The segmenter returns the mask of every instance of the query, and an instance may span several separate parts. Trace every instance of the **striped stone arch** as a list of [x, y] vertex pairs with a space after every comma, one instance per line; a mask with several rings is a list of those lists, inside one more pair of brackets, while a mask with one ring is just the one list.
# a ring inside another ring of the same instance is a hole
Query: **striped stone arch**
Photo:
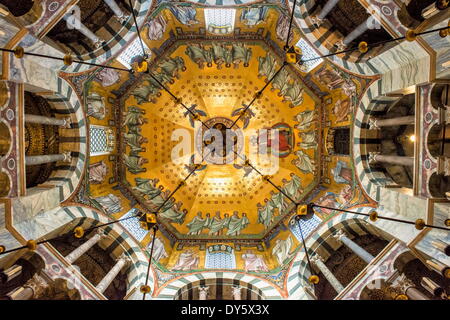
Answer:
[[[340, 32], [333, 28], [329, 21], [324, 22], [330, 24], [330, 29], [322, 31], [324, 27], [318, 27], [313, 23], [311, 18], [314, 11], [318, 11], [317, 8], [316, 0], [305, 0], [297, 2], [295, 15], [297, 23], [301, 26], [302, 31], [311, 43], [322, 53], [328, 53], [335, 52], [334, 46], [343, 36]], [[344, 54], [340, 60], [347, 61], [356, 66], [362, 61], [369, 59], [372, 54], [379, 54], [380, 49], [374, 49], [364, 53], [357, 51]], [[391, 44], [382, 48], [384, 52], [394, 45]], [[294, 0], [289, 0], [290, 9], [292, 10]]]
[[[354, 236], [360, 236], [370, 234], [374, 234], [383, 238], [391, 238], [387, 234], [370, 222], [368, 217], [358, 215], [349, 213], [343, 213], [320, 225], [317, 230], [305, 239], [308, 250], [308, 254], [311, 256], [316, 253], [325, 259], [329, 258], [336, 248], [336, 241], [330, 236], [339, 230], [343, 230], [348, 234]], [[308, 265], [304, 249], [302, 248], [293, 260], [288, 273], [287, 283], [287, 287], [289, 298], [302, 299], [309, 299], [303, 288], [306, 287], [313, 291], [313, 289], [307, 280], [311, 274]], [[368, 213], [374, 210], [374, 208], [368, 207], [359, 207], [351, 210], [363, 213]]]
[[[315, 4], [315, 0], [304, 0], [302, 1], [297, 1], [297, 3], [294, 14], [294, 19], [304, 36], [304, 38], [312, 47], [318, 51], [320, 55], [327, 55], [333, 53], [325, 44], [325, 42], [334, 43], [338, 40], [334, 34], [330, 32], [325, 33], [322, 37], [318, 38], [314, 33], [318, 28], [312, 23], [310, 14]], [[336, 56], [329, 59], [352, 72], [367, 75], [374, 75], [379, 73], [377, 69], [372, 65], [370, 61], [366, 61], [364, 64], [350, 61], [349, 59]], [[290, 13], [292, 11], [294, 0], [285, 0], [288, 2]]]
[[[101, 224], [112, 222], [110, 218], [103, 213], [95, 209], [81, 206], [68, 206], [66, 207], [59, 207], [51, 211], [37, 215], [32, 221], [26, 221], [14, 226], [18, 232], [28, 239], [38, 239], [48, 238], [72, 232], [75, 227], [81, 226], [85, 229]], [[104, 227], [105, 233], [110, 236], [102, 244], [106, 246], [105, 250], [113, 257], [118, 258], [124, 252], [132, 259], [132, 263], [129, 268], [127, 280], [127, 295], [135, 292], [145, 281], [148, 264], [148, 253], [142, 250], [138, 243], [118, 222]], [[149, 277], [149, 286], [153, 289], [154, 283], [152, 271]], [[29, 230], [32, 225], [33, 229]]]
[[[388, 92], [407, 87], [414, 84], [428, 81], [429, 77], [429, 72], [427, 69], [429, 65], [429, 54], [419, 43], [403, 41], [395, 46], [362, 63], [358, 61], [353, 62], [345, 57], [334, 56], [329, 58], [330, 60], [351, 72], [363, 75], [370, 75], [387, 74], [389, 79], [384, 85], [384, 92]], [[320, 55], [326, 55], [332, 53], [324, 44], [326, 38], [330, 36], [328, 33], [319, 38], [314, 35], [316, 28], [311, 22], [310, 13], [315, 4], [315, 0], [303, 0], [297, 2], [296, 8], [294, 14], [294, 19], [305, 39]], [[398, 23], [397, 29], [393, 30], [399, 37], [405, 35], [405, 28]], [[290, 13], [292, 11], [294, 0], [286, 0], [289, 6]], [[370, 0], [368, 2], [375, 1]]]
[[180, 289], [191, 283], [197, 282], [201, 280], [216, 279], [226, 279], [243, 283], [251, 284], [258, 292], [261, 292], [262, 297], [266, 300], [281, 300], [285, 298], [275, 285], [264, 279], [256, 276], [241, 272], [223, 271], [211, 271], [209, 272], [199, 272], [181, 276], [167, 282], [157, 290], [157, 295], [152, 299], [157, 300], [170, 300], [175, 299]]
[[369, 117], [383, 112], [397, 102], [402, 97], [392, 97], [381, 95], [381, 80], [375, 82], [370, 86], [361, 100], [355, 114], [355, 120], [353, 126], [353, 146], [354, 164], [357, 178], [361, 186], [370, 198], [378, 202], [380, 199], [380, 187], [393, 183], [392, 179], [387, 176], [383, 171], [370, 167], [368, 163], [368, 155], [370, 151], [375, 151], [374, 146], [376, 145], [367, 138], [369, 129]]
[[215, 287], [216, 291], [210, 289], [208, 292], [208, 295], [212, 295], [212, 299], [217, 300], [228, 300], [232, 297], [223, 293], [225, 287], [239, 286], [241, 294], [242, 300], [263, 300], [264, 295], [260, 289], [256, 288], [251, 284], [239, 280], [235, 280], [219, 278], [214, 278], [212, 279], [205, 279], [199, 280], [193, 283], [190, 283], [179, 289], [174, 299], [177, 300], [197, 300], [199, 296], [200, 287], [204, 286], [209, 287]]
[[[137, 33], [132, 15], [119, 31], [107, 24], [104, 28], [104, 32], [110, 34], [105, 45], [90, 53], [82, 55], [78, 58], [83, 61], [91, 63], [101, 64], [115, 56], [125, 48], [133, 40], [137, 38]], [[148, 17], [155, 10], [151, 10], [154, 5], [155, 0], [134, 0], [135, 5], [134, 7], [137, 23], [141, 30]], [[75, 63], [71, 66], [65, 66], [61, 68], [61, 71], [71, 73], [82, 72], [93, 67], [85, 64], [77, 64]]]
[[[54, 186], [57, 190], [59, 202], [67, 200], [77, 188], [81, 180], [86, 162], [87, 146], [87, 130], [85, 116], [81, 102], [73, 89], [65, 80], [58, 78], [58, 90], [50, 95], [43, 96], [51, 106], [56, 115], [63, 117], [69, 117], [71, 121], [71, 128], [60, 128], [60, 152], [70, 151], [72, 158], [71, 163], [65, 164], [58, 164], [45, 184]], [[53, 192], [51, 188], [48, 192]], [[46, 191], [40, 191], [45, 193]]]

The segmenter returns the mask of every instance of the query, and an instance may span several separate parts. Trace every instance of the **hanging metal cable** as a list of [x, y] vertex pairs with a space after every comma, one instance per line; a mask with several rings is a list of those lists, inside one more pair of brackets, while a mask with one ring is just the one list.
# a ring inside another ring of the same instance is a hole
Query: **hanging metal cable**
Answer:
[[444, 27], [427, 31], [416, 33], [412, 30], [408, 30], [405, 36], [402, 36], [397, 38], [380, 41], [372, 43], [363, 42], [359, 43], [359, 45], [352, 48], [347, 49], [325, 55], [320, 56], [304, 60], [300, 60], [302, 65], [303, 63], [320, 59], [332, 57], [340, 54], [349, 53], [356, 51], [363, 53], [367, 52], [370, 48], [389, 43], [403, 40], [412, 41], [416, 40], [417, 37], [420, 36], [432, 33], [450, 30], [450, 21], [448, 26]]
[[143, 293], [143, 299], [144, 301], [147, 293], [148, 295], [151, 291], [151, 289], [148, 285], [149, 278], [151, 266], [152, 258], [154, 249], [154, 245], [156, 237], [156, 233], [158, 229], [157, 225], [153, 226], [153, 236], [148, 264], [147, 268], [146, 277], [144, 284], [140, 289], [141, 293]]
[[291, 31], [292, 26], [293, 22], [294, 13], [295, 13], [296, 4], [297, 0], [294, 0], [294, 2], [292, 12], [290, 19], [290, 21], [287, 36], [286, 43], [284, 47], [284, 49], [286, 52], [289, 48], [289, 42]]
[[22, 47], [16, 47], [16, 49], [12, 49], [0, 48], [0, 51], [6, 52], [13, 53], [16, 58], [20, 59], [24, 57], [25, 55], [38, 57], [51, 59], [61, 61], [63, 61], [66, 66], [69, 66], [75, 63], [104, 68], [128, 72], [132, 72], [132, 70], [128, 69], [99, 64], [83, 61], [78, 60], [74, 60], [72, 56], [68, 55], [62, 57], [58, 57], [41, 54], [29, 52], [25, 52]]
[[240, 113], [238, 117], [232, 124], [228, 129], [232, 129], [236, 124], [239, 120], [246, 112], [251, 106], [255, 101], [261, 97], [263, 92], [268, 86], [287, 64], [286, 60], [282, 65], [277, 71], [269, 80], [264, 86], [263, 88], [256, 93], [253, 99]]
[[148, 58], [148, 56], [145, 50], [145, 49], [142, 38], [141, 37], [140, 30], [137, 21], [133, 6], [131, 0], [128, 1], [130, 8], [130, 10], [132, 14], [136, 30], [140, 43], [143, 54], [144, 59]]

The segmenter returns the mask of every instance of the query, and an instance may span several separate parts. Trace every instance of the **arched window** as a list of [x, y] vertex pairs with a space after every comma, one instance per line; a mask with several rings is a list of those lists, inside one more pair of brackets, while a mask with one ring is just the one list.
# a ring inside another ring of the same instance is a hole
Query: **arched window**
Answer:
[[300, 229], [298, 224], [299, 222], [302, 230], [303, 236], [303, 238], [305, 238], [312, 232], [313, 232], [322, 221], [320, 218], [315, 215], [312, 215], [311, 219], [305, 220], [301, 219], [298, 223], [295, 219], [295, 217], [290, 221], [289, 226], [290, 230], [294, 235], [300, 243], [302, 241], [300, 231]]
[[90, 155], [93, 156], [108, 154], [114, 150], [115, 145], [113, 132], [110, 128], [96, 125], [90, 125]]
[[206, 253], [205, 264], [205, 269], [236, 269], [236, 264], [235, 257], [233, 248], [227, 245], [221, 244], [216, 244], [218, 245], [209, 246]]
[[228, 34], [232, 33], [234, 29], [236, 9], [217, 9], [208, 8], [204, 10], [205, 18], [206, 29], [210, 32], [214, 34]]
[[132, 235], [138, 242], [142, 241], [147, 233], [147, 231], [141, 228], [139, 223], [139, 219], [138, 217], [130, 218], [138, 213], [138, 209], [134, 208], [130, 209], [126, 214], [121, 217], [121, 219], [127, 219], [120, 222], [125, 229], [132, 234]]
[[[302, 59], [306, 61], [303, 66], [305, 71], [308, 72], [312, 70], [316, 67], [323, 62], [323, 60], [315, 50], [314, 50], [303, 38], [298, 41], [299, 42], [295, 45], [300, 48], [302, 52]], [[311, 59], [315, 59], [316, 60], [311, 60]]]

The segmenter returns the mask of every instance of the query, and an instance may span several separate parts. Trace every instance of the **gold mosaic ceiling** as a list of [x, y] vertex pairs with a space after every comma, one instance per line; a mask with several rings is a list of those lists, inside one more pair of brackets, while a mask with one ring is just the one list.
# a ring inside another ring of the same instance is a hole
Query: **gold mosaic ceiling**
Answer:
[[[168, 24], [160, 40], [150, 40], [148, 27], [141, 31], [148, 48], [166, 48], [161, 56], [152, 55], [151, 71], [175, 96], [180, 97], [186, 106], [199, 115], [203, 122], [221, 118], [220, 123], [231, 123], [237, 119], [239, 109], [246, 106], [280, 66], [283, 60], [281, 48], [284, 42], [275, 36], [279, 10], [272, 9], [269, 18], [257, 26], [247, 26], [237, 19], [236, 25], [245, 36], [234, 35], [218, 37], [213, 41], [200, 37], [186, 41], [183, 36], [173, 39], [173, 28], [183, 27], [183, 34], [198, 32], [199, 26], [187, 26], [180, 23], [169, 10], [163, 10], [161, 15]], [[114, 93], [118, 98], [121, 111], [119, 133], [121, 137], [119, 151], [122, 155], [119, 167], [120, 183], [137, 199], [142, 211], [154, 212], [188, 175], [192, 168], [192, 156], [194, 149], [195, 131], [189, 119], [189, 112], [174, 101], [170, 94], [160, 88], [146, 75], [139, 75], [130, 82], [127, 76], [121, 76], [120, 84], [114, 86]], [[241, 159], [232, 164], [214, 164], [205, 162], [174, 195], [174, 201], [166, 213], [158, 215], [165, 228], [179, 239], [261, 239], [282, 220], [287, 219], [292, 213], [291, 202], [270, 184], [262, 179], [260, 174], [244, 166]], [[261, 97], [254, 102], [250, 109], [252, 113], [247, 125], [241, 118], [235, 125], [244, 137], [242, 154], [251, 158], [250, 152], [263, 150], [257, 139], [261, 129], [269, 129], [273, 132], [277, 131], [280, 137], [280, 146], [272, 149], [279, 164], [277, 171], [270, 173], [273, 183], [288, 192], [296, 190], [290, 195], [299, 201], [318, 185], [320, 172], [320, 149], [321, 133], [319, 119], [321, 102], [303, 82], [302, 73], [292, 66], [287, 66], [278, 79], [268, 86]], [[197, 232], [195, 228], [195, 219], [230, 219], [233, 215], [238, 219], [247, 219], [239, 230], [231, 232], [225, 228], [215, 232], [206, 228]], [[192, 149], [174, 161], [173, 152], [182, 139], [173, 136], [179, 130]], [[270, 221], [265, 221], [262, 213], [271, 201], [283, 202]], [[212, 54], [211, 62], [198, 60], [198, 52]], [[255, 167], [261, 170], [274, 166], [265, 162], [251, 162]], [[90, 93], [105, 90], [96, 82], [90, 88]], [[201, 21], [203, 12], [197, 9], [197, 19]], [[294, 42], [299, 40], [296, 32]], [[266, 36], [270, 41], [263, 41]]]

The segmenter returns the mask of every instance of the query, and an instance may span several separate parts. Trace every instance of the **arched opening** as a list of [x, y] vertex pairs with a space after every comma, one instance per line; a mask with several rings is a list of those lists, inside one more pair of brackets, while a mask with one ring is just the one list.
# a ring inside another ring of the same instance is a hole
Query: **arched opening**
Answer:
[[9, 176], [5, 173], [4, 172], [0, 172], [0, 197], [4, 197], [8, 195], [11, 189]]
[[440, 198], [444, 198], [446, 197], [446, 193], [450, 191], [450, 176], [446, 176], [442, 174], [432, 173], [434, 174], [430, 177], [428, 185], [430, 193], [433, 197]]
[[402, 3], [401, 9], [398, 13], [399, 20], [408, 28], [415, 28], [419, 26], [423, 22], [427, 19], [432, 17], [440, 11], [445, 9], [445, 5], [443, 6], [444, 1], [428, 0], [410, 0], [412, 1]]
[[[24, 107], [26, 116], [25, 123], [25, 155], [29, 156], [50, 155], [59, 153], [59, 127], [54, 125], [48, 125], [41, 123], [27, 121], [28, 115], [43, 117], [54, 118], [55, 116], [51, 106], [45, 98], [31, 92], [25, 91]], [[26, 166], [26, 184], [27, 188], [35, 187], [46, 182], [56, 168], [56, 162], [49, 162], [47, 163], [35, 164]]]
[[[360, 42], [364, 41], [368, 43], [384, 42], [393, 38], [371, 15], [380, 13], [375, 12], [371, 13], [360, 2], [356, 0], [345, 1], [341, 0], [316, 0], [308, 3], [308, 8], [303, 8], [309, 13], [312, 23], [311, 28], [316, 39], [321, 41], [329, 51], [334, 52], [357, 47]], [[392, 47], [391, 43], [370, 48], [366, 53], [357, 52], [345, 53], [341, 58], [354, 62], [361, 62], [376, 56]]]
[[361, 154], [365, 154], [363, 164], [365, 171], [368, 175], [371, 182], [376, 185], [393, 185], [399, 187], [412, 189], [414, 181], [415, 124], [415, 94], [411, 93], [400, 97], [379, 97], [372, 100], [368, 108], [369, 111], [362, 124], [370, 130], [361, 130], [360, 144]]
[[26, 25], [32, 24], [38, 20], [42, 15], [44, 11], [44, 8], [41, 1], [33, 0], [25, 0], [21, 1], [9, 0], [0, 0], [0, 5], [4, 6], [13, 16], [19, 19], [19, 21]]
[[[130, 18], [131, 11], [127, 0], [80, 0], [72, 12], [68, 12], [65, 17], [58, 22], [48, 33], [46, 37], [47, 42], [63, 52], [69, 52], [77, 57], [81, 57], [89, 54], [90, 58], [94, 58], [93, 52], [103, 47], [102, 52], [109, 50], [121, 38], [116, 36], [125, 32], [129, 31], [129, 27], [134, 24]], [[137, 0], [132, 3], [139, 3]]]
[[326, 143], [326, 147], [329, 154], [334, 155], [341, 155], [346, 156], [350, 155], [350, 128], [346, 127], [332, 128], [328, 131]]
[[[73, 261], [72, 265], [76, 266], [84, 277], [94, 286], [98, 286], [107, 275], [110, 270], [116, 265], [116, 260], [107, 249], [106, 251], [101, 239], [84, 253]], [[50, 244], [64, 256], [66, 257], [71, 253], [97, 234], [93, 231], [91, 234], [86, 236], [82, 239], [78, 239], [71, 233], [69, 233], [64, 236], [50, 242]], [[106, 288], [102, 294], [110, 300], [121, 300], [125, 297], [127, 289], [127, 268], [122, 268], [120, 271]]]
[[360, 295], [360, 300], [396, 300], [403, 296], [401, 299], [419, 300], [439, 300], [446, 299], [445, 294], [450, 290], [450, 280], [445, 278], [440, 274], [429, 269], [415, 256], [409, 250], [399, 255], [393, 262], [393, 268], [395, 271], [388, 279], [375, 279], [365, 286]]
[[10, 132], [8, 128], [5, 123], [1, 122], [0, 123], [0, 156], [3, 156], [7, 154], [10, 149], [11, 143], [11, 137]]
[[3, 268], [5, 269], [0, 270], [0, 300], [9, 300], [8, 294], [15, 289], [20, 287], [26, 284], [35, 275], [40, 273], [45, 267], [45, 263], [41, 257], [36, 253], [31, 253], [29, 252], [19, 257], [13, 264], [12, 262], [10, 266]]
[[179, 289], [175, 295], [174, 300], [265, 300], [264, 295], [261, 290], [249, 283], [238, 280], [217, 278], [215, 279], [205, 279], [190, 283]]
[[[341, 245], [340, 247], [333, 251], [326, 262], [324, 262], [326, 266], [334, 275], [344, 288], [354, 280], [368, 264], [365, 261], [345, 245]], [[387, 240], [373, 234], [367, 234], [363, 235], [357, 235], [351, 240], [374, 257], [378, 255], [388, 243]], [[327, 281], [324, 275], [320, 272], [319, 277], [324, 281], [320, 281], [318, 285], [315, 286], [315, 294], [318, 300], [332, 300], [339, 294], [329, 281]]]
[[427, 144], [429, 153], [435, 158], [444, 157], [450, 157], [450, 124], [443, 125], [439, 124], [433, 126], [430, 131], [428, 135]]
[[34, 300], [81, 300], [81, 296], [79, 291], [74, 287], [65, 279], [57, 279], [50, 282], [48, 287], [46, 289], [43, 294]]

